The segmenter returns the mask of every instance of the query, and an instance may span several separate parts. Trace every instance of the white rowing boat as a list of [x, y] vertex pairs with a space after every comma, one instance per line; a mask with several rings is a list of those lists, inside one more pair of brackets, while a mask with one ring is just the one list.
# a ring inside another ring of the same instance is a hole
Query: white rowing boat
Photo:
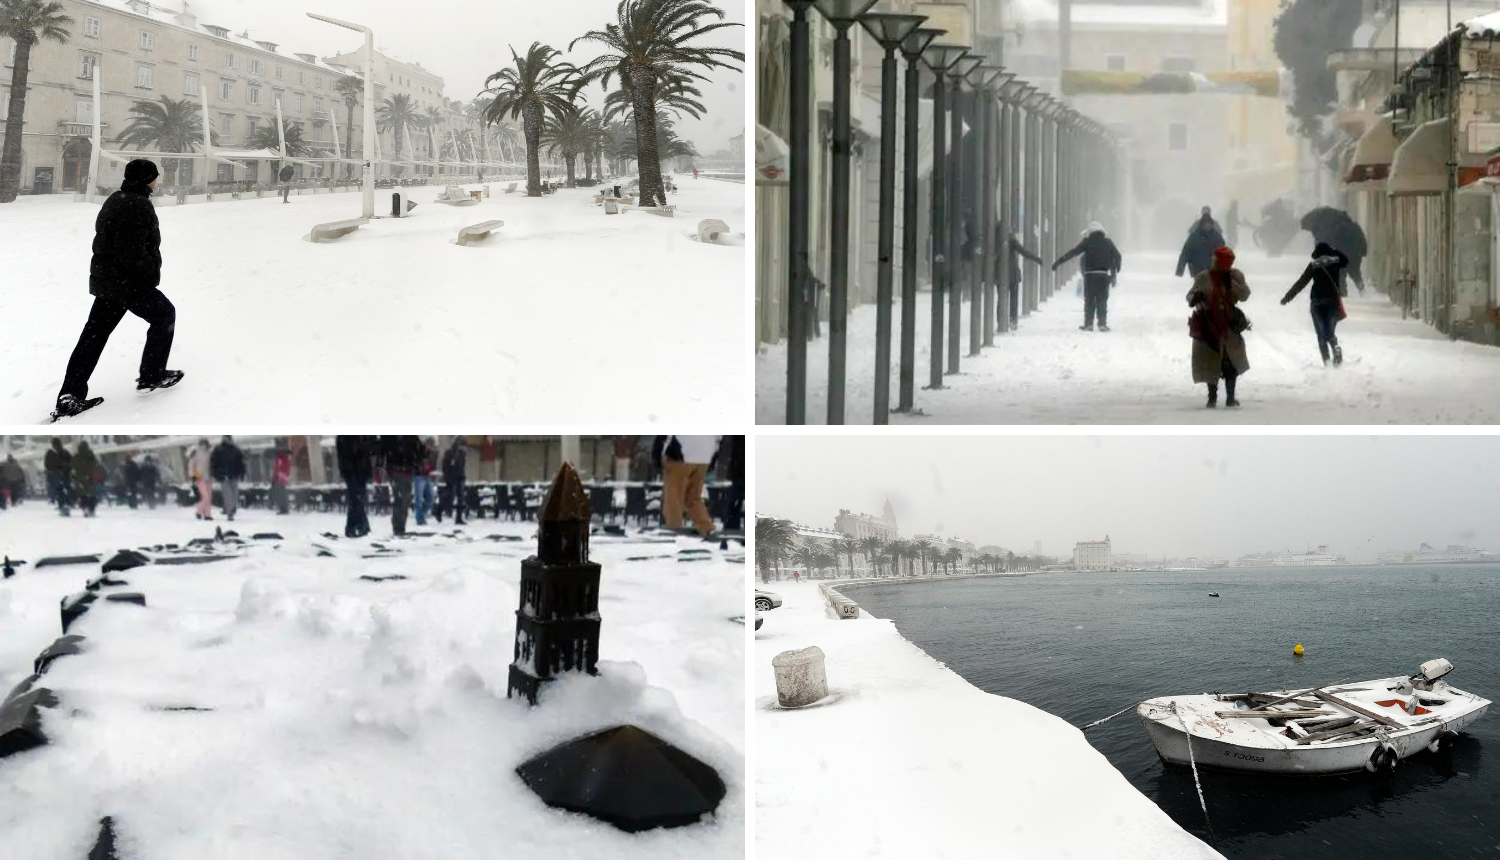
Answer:
[[1457, 739], [1457, 733], [1484, 715], [1491, 701], [1453, 687], [1441, 678], [1453, 669], [1446, 659], [1425, 662], [1418, 674], [1278, 693], [1212, 694], [1159, 697], [1142, 702], [1135, 708], [1163, 762], [1188, 766], [1191, 758], [1197, 765], [1252, 772], [1296, 774], [1336, 774], [1355, 770], [1393, 770], [1398, 761], [1424, 750], [1436, 752]]

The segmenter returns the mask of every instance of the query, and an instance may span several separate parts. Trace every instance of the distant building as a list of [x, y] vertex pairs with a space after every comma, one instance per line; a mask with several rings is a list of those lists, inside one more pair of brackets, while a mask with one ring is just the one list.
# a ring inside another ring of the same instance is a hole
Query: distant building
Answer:
[[742, 131], [741, 133], [729, 139], [729, 156], [736, 159], [743, 161], [745, 156], [745, 135]]
[[1093, 570], [1098, 571], [1109, 570], [1113, 567], [1112, 551], [1110, 539], [1107, 535], [1103, 541], [1089, 542], [1080, 542], [1075, 544], [1073, 564], [1075, 570]]
[[917, 535], [912, 539], [918, 541], [926, 540], [935, 548], [941, 551], [957, 549], [965, 560], [971, 559], [978, 555], [979, 551], [972, 542], [954, 537], [944, 537], [936, 535]]
[[835, 530], [856, 540], [871, 537], [876, 537], [883, 541], [889, 542], [898, 538], [898, 529], [893, 507], [888, 500], [885, 504], [883, 516], [878, 518], [867, 514], [854, 514], [845, 508], [840, 510], [835, 522]]

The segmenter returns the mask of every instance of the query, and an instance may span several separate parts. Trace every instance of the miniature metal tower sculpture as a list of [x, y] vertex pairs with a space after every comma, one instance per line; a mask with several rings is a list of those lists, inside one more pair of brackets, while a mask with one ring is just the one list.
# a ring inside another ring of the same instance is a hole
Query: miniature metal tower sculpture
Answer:
[[588, 561], [591, 505], [577, 473], [566, 461], [556, 476], [539, 513], [538, 553], [523, 562], [513, 664], [509, 668], [508, 696], [523, 695], [534, 706], [542, 685], [560, 672], [574, 671], [597, 675], [600, 623], [598, 608], [600, 565]]

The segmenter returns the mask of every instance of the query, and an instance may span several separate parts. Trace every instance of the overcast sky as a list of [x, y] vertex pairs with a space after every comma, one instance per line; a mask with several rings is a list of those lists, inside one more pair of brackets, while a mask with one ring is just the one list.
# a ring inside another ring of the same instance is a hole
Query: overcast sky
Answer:
[[[433, 5], [362, 0], [188, 0], [199, 23], [226, 27], [237, 34], [249, 28], [251, 38], [278, 43], [280, 51], [312, 53], [320, 57], [356, 50], [362, 43], [363, 35], [308, 18], [308, 11], [372, 27], [377, 50], [404, 61], [417, 62], [444, 79], [444, 95], [469, 102], [482, 88], [486, 77], [512, 62], [508, 45], [523, 54], [534, 40], [563, 51], [566, 58], [580, 65], [602, 51], [593, 43], [581, 43], [569, 54], [568, 43], [590, 29], [601, 29], [614, 18], [618, 0], [447, 0]], [[745, 130], [745, 73], [718, 69], [708, 72], [713, 81], [701, 84], [707, 112], [701, 122], [687, 117], [678, 123], [679, 133], [705, 154], [727, 148], [729, 138]], [[709, 34], [693, 44], [746, 49], [747, 39], [745, 27], [732, 27]], [[745, 0], [719, 0], [727, 21], [745, 23]], [[604, 92], [594, 85], [584, 95], [595, 108], [602, 104]], [[157, 5], [179, 10], [183, 0], [162, 0]]]
[[755, 512], [831, 529], [839, 508], [879, 515], [887, 496], [895, 506], [901, 538], [931, 532], [1030, 553], [1038, 539], [1046, 555], [1070, 556], [1074, 542], [1111, 537], [1115, 552], [1235, 557], [1254, 552], [1305, 549], [1322, 543], [1354, 560], [1372, 560], [1379, 551], [1463, 542], [1500, 552], [1500, 437], [1449, 436], [1177, 437], [1000, 436], [794, 437], [761, 435], [756, 440]]

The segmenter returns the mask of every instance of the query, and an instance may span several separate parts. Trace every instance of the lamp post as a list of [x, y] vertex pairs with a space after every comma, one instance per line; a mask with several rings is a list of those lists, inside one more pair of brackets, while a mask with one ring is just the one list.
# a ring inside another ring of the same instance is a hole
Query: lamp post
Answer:
[[942, 389], [943, 325], [943, 294], [948, 286], [948, 260], [946, 256], [946, 213], [947, 205], [945, 112], [947, 103], [947, 90], [944, 80], [946, 73], [969, 49], [962, 45], [932, 44], [923, 52], [923, 59], [935, 76], [933, 91], [933, 163], [931, 198], [932, 316], [930, 390]]
[[949, 291], [947, 360], [947, 373], [958, 373], [960, 369], [960, 343], [962, 327], [963, 286], [968, 283], [972, 289], [972, 274], [964, 264], [964, 237], [962, 228], [968, 225], [969, 219], [965, 210], [964, 144], [963, 133], [965, 109], [962, 86], [968, 74], [983, 62], [983, 56], [966, 53], [950, 70], [948, 77], [952, 87], [951, 128], [952, 144], [951, 148], [950, 207], [948, 246], [951, 272], [959, 273], [957, 277], [951, 279], [955, 288]]
[[877, 0], [815, 0], [815, 7], [835, 29], [833, 80], [832, 174], [830, 219], [829, 330], [829, 350], [827, 420], [828, 425], [843, 424], [846, 376], [850, 209], [851, 135], [851, 45], [849, 30]]
[[364, 125], [362, 137], [363, 154], [366, 161], [362, 179], [362, 218], [369, 219], [374, 218], [374, 174], [370, 160], [375, 148], [374, 91], [373, 89], [374, 61], [373, 31], [368, 27], [312, 13], [307, 13], [311, 18], [363, 33], [365, 37], [363, 77], [364, 89]]
[[906, 60], [903, 217], [902, 296], [902, 321], [899, 392], [897, 412], [910, 412], [914, 406], [917, 253], [919, 230], [917, 211], [919, 191], [918, 135], [920, 86], [920, 63], [923, 53], [935, 38], [947, 31], [939, 29], [919, 28], [907, 36], [900, 47]]
[[785, 409], [786, 423], [792, 425], [805, 424], [808, 326], [808, 300], [807, 279], [811, 271], [809, 255], [810, 145], [811, 70], [809, 12], [813, 4], [812, 0], [783, 0], [793, 11], [790, 33], [789, 88], [790, 92], [787, 310], [788, 330], [786, 399]]
[[896, 51], [926, 17], [921, 15], [870, 13], [859, 20], [884, 51], [882, 66], [882, 99], [879, 185], [880, 189], [878, 241], [876, 360], [873, 424], [889, 424], [890, 367], [891, 363], [891, 309], [894, 269], [895, 188], [897, 129], [896, 102], [897, 74]]

